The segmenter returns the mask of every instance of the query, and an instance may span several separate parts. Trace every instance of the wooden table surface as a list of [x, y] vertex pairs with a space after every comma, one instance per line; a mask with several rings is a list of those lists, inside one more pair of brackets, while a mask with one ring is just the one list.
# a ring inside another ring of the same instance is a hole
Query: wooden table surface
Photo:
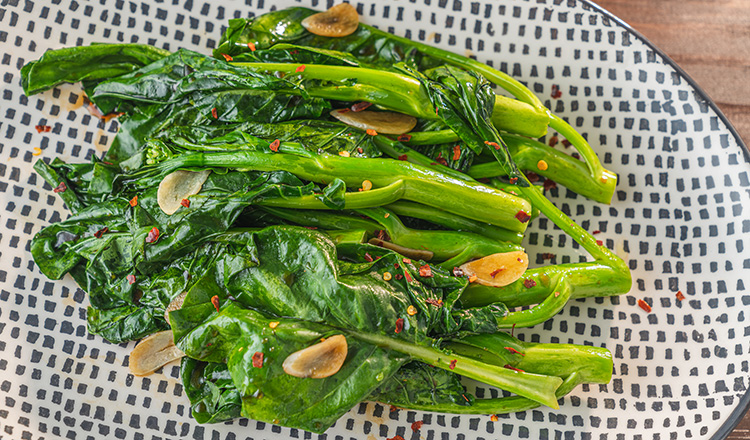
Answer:
[[[732, 123], [746, 144], [750, 143], [750, 0], [592, 0], [597, 4], [608, 10], [645, 36], [677, 63], [706, 91]], [[733, 432], [728, 436], [727, 440], [750, 440], [750, 413], [748, 413]]]

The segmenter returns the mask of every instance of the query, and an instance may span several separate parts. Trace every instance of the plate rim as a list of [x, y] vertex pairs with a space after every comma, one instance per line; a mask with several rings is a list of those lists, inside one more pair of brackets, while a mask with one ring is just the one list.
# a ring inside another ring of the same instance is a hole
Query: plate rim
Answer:
[[[608, 19], [616, 23], [629, 33], [644, 43], [659, 56], [683, 78], [717, 115], [726, 126], [743, 153], [746, 161], [750, 162], [750, 148], [742, 139], [735, 127], [705, 90], [675, 61], [654, 43], [623, 20], [603, 7], [599, 5], [593, 0], [580, 0], [582, 4], [587, 6]], [[715, 433], [711, 436], [709, 440], [725, 440], [729, 435], [739, 424], [746, 414], [750, 413], [750, 389], [748, 389], [728, 417]]]

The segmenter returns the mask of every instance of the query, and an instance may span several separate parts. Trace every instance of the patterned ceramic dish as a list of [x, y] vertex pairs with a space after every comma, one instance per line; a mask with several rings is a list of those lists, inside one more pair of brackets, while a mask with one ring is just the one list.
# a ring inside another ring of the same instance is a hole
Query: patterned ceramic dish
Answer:
[[[504, 416], [493, 422], [489, 416], [461, 416], [390, 410], [376, 403], [362, 403], [319, 438], [383, 439], [397, 435], [408, 438], [532, 438], [631, 439], [724, 438], [748, 407], [748, 326], [744, 314], [750, 299], [745, 285], [750, 266], [749, 167], [746, 147], [706, 95], [670, 60], [622, 22], [587, 1], [465, 1], [449, 0], [369, 1], [355, 2], [365, 22], [460, 53], [470, 53], [526, 82], [556, 113], [566, 118], [596, 146], [605, 165], [619, 174], [620, 181], [612, 206], [592, 203], [561, 188], [552, 199], [629, 262], [635, 282], [630, 294], [619, 298], [578, 300], [550, 321], [522, 333], [527, 340], [555, 341], [606, 346], [614, 353], [615, 371], [611, 385], [581, 387], [564, 399], [559, 411], [540, 409]], [[118, 0], [45, 2], [7, 1], [0, 12], [3, 87], [0, 144], [0, 261], [0, 390], [0, 439], [73, 438], [77, 439], [242, 438], [313, 438], [313, 434], [241, 419], [230, 424], [201, 426], [189, 417], [189, 407], [173, 365], [147, 378], [133, 378], [125, 365], [132, 345], [111, 345], [85, 331], [86, 297], [69, 278], [52, 283], [38, 272], [27, 250], [29, 240], [40, 228], [67, 215], [62, 203], [30, 168], [39, 155], [80, 162], [103, 152], [117, 131], [117, 122], [104, 122], [87, 113], [79, 86], [67, 86], [27, 99], [21, 91], [18, 69], [50, 48], [102, 41], [147, 43], [174, 50], [180, 46], [205, 52], [216, 46], [226, 19], [302, 3], [322, 10], [332, 2], [280, 0], [222, 2], [222, 6], [194, 1], [141, 3]], [[579, 253], [551, 223], [537, 219], [529, 238], [529, 251], [556, 253], [554, 263], [579, 260]], [[654, 306], [650, 314], [635, 305], [639, 298]], [[419, 432], [411, 432], [411, 422], [425, 421]], [[50, 125], [51, 132], [37, 133], [35, 125]], [[552, 99], [552, 86], [558, 86], [563, 96]]]

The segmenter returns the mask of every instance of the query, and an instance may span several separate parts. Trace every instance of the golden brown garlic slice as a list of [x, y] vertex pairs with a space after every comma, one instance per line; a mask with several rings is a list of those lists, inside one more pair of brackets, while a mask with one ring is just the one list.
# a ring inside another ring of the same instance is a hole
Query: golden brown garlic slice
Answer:
[[184, 299], [188, 292], [184, 291], [178, 295], [174, 298], [172, 300], [166, 308], [164, 315], [165, 319], [169, 324], [169, 313], [172, 311], [181, 309], [183, 304]]
[[356, 8], [348, 3], [341, 3], [332, 7], [326, 11], [314, 14], [304, 19], [301, 23], [303, 27], [313, 34], [326, 37], [342, 37], [347, 36], [355, 32], [359, 25], [359, 17]]
[[157, 200], [160, 208], [168, 215], [172, 215], [181, 207], [184, 200], [193, 195], [198, 194], [209, 175], [212, 170], [205, 170], [197, 172], [182, 170], [177, 170], [166, 176], [159, 185], [157, 193]]
[[150, 335], [139, 342], [130, 354], [129, 363], [129, 368], [132, 374], [139, 376], [144, 376], [152, 373], [163, 366], [184, 356], [184, 353], [177, 348], [174, 344], [173, 335], [171, 330], [167, 330]]
[[528, 257], [526, 253], [522, 251], [514, 251], [510, 252], [493, 254], [464, 264], [460, 266], [463, 275], [467, 276], [471, 279], [476, 275], [476, 283], [493, 287], [501, 287], [512, 283], [521, 277], [528, 267]]
[[296, 377], [305, 378], [325, 378], [337, 373], [342, 366], [346, 358], [348, 350], [347, 342], [345, 336], [341, 335], [336, 335], [328, 338], [321, 342], [291, 354], [284, 361], [282, 365], [283, 370], [288, 374]]
[[378, 133], [400, 135], [409, 132], [415, 127], [417, 120], [412, 116], [400, 113], [387, 111], [363, 111], [355, 112], [348, 109], [339, 109], [330, 112], [331, 116], [348, 125], [365, 130], [374, 130]]

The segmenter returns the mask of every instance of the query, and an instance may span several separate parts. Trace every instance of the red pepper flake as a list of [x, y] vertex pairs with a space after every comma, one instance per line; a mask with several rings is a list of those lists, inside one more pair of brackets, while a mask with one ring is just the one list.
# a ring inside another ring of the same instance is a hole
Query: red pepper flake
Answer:
[[214, 119], [218, 119], [218, 115], [217, 110], [214, 106], [211, 111], [211, 114]]
[[394, 268], [397, 269], [401, 266], [397, 263], [394, 263]]
[[516, 324], [515, 323], [512, 325], [511, 332], [511, 336], [514, 336], [514, 333]]
[[318, 228], [319, 227], [309, 226], [304, 226], [304, 228], [311, 230], [317, 230]]
[[459, 277], [463, 276], [463, 270], [459, 267], [454, 267], [452, 271], [453, 275], [457, 277]]
[[254, 368], [261, 368], [263, 367], [264, 357], [264, 353], [256, 351], [253, 355], [252, 358], [252, 364]]
[[557, 136], [553, 136], [549, 139], [548, 144], [550, 147], [554, 147], [558, 142], [559, 140]]
[[126, 279], [130, 285], [134, 284], [136, 280], [136, 279], [135, 275], [129, 274], [126, 277]]
[[569, 148], [571, 145], [570, 141], [566, 140], [563, 140], [562, 143], [565, 148]]
[[523, 283], [526, 288], [531, 288], [536, 286], [536, 281], [531, 279], [525, 279]]
[[403, 330], [404, 322], [403, 318], [399, 318], [396, 320], [395, 333], [399, 333]]
[[453, 148], [453, 161], [455, 161], [459, 160], [461, 153], [460, 145], [455, 145]]
[[36, 129], [38, 133], [46, 132], [50, 132], [52, 128], [52, 127], [45, 125], [36, 125], [35, 128]]
[[305, 65], [301, 65], [296, 68], [295, 72], [298, 73], [304, 72], [304, 71], [306, 67]]
[[433, 277], [433, 274], [430, 266], [426, 264], [419, 268], [419, 275], [422, 277]]
[[351, 111], [349, 108], [342, 108], [344, 109], [340, 109], [336, 112], [343, 114], [343, 113], [347, 113]]
[[562, 91], [561, 91], [559, 86], [557, 85], [552, 85], [551, 92], [551, 96], [553, 99], [557, 99], [561, 97], [562, 95]]
[[181, 206], [186, 207], [184, 208], [189, 208], [190, 206], [190, 200], [186, 199], [182, 199], [181, 202]]
[[525, 223], [529, 221], [532, 217], [527, 213], [525, 211], [521, 210], [522, 211], [518, 211], [518, 212], [515, 216], [521, 223]]
[[371, 136], [375, 136], [379, 134], [378, 133], [376, 130], [372, 129], [368, 129], [367, 128], [366, 133]]
[[408, 258], [403, 258], [402, 261], [406, 264], [410, 264], [413, 262]]
[[99, 230], [94, 233], [94, 237], [96, 238], [100, 238], [102, 237], [104, 233], [108, 232], [108, 227], [104, 227], [104, 228]]
[[[389, 412], [391, 412], [398, 411], [400, 408], [396, 406], [392, 405], [390, 405]], [[397, 435], [397, 436], [386, 440], [398, 440], [398, 437], [401, 437]], [[401, 439], [403, 440], [403, 438]]]
[[497, 422], [498, 420], [498, 416], [494, 414], [490, 416], [490, 420], [493, 422]]
[[215, 308], [218, 313], [220, 310], [220, 301], [218, 296], [216, 295], [215, 295], [210, 298], [212, 304]]
[[504, 268], [500, 268], [495, 270], [490, 274], [492, 278], [495, 278], [497, 274], [498, 274], [504, 270]]
[[454, 359], [450, 361], [449, 367], [451, 370], [455, 369], [457, 362], [457, 361], [458, 360]]
[[129, 202], [130, 206], [133, 207], [137, 206], [138, 202], [138, 197], [136, 194]]
[[373, 262], [374, 260], [370, 254], [365, 252], [364, 257], [367, 262]]
[[441, 307], [443, 305], [443, 301], [441, 299], [437, 299], [429, 298], [424, 301], [427, 303], [437, 307]]
[[525, 372], [524, 370], [516, 368], [508, 364], [504, 365], [504, 368], [512, 370], [518, 372], [522, 373]]
[[408, 134], [402, 134], [398, 136], [397, 140], [400, 142], [408, 142], [411, 140], [412, 136]]
[[543, 185], [544, 190], [550, 190], [557, 187], [557, 183], [554, 181], [550, 179], [546, 179]]
[[279, 150], [280, 145], [280, 141], [279, 139], [275, 139], [269, 146], [270, 150], [274, 152], [278, 152]]
[[412, 278], [408, 271], [405, 271], [404, 274], [405, 278], [407, 282], [411, 283], [413, 279]]
[[406, 161], [408, 160], [408, 156], [405, 154], [403, 155], [401, 155], [397, 157], [397, 159], [402, 161]]
[[[376, 233], [376, 238], [383, 241], [389, 241], [390, 238], [386, 230], [377, 230]], [[395, 263], [396, 268], [398, 268], [398, 263]]]
[[652, 309], [650, 305], [643, 300], [641, 299], [640, 298], [637, 302], [638, 306], [642, 309], [648, 313], [651, 313]]
[[442, 157], [439, 157], [435, 160], [437, 160], [437, 162], [444, 166], [448, 166], [448, 163], [446, 159]]
[[416, 431], [420, 430], [424, 422], [422, 421], [417, 421], [413, 423], [412, 422], [411, 427], [412, 431], [416, 432]]
[[358, 154], [359, 152], [360, 154], [364, 152], [363, 148], [359, 147], [357, 147]]
[[233, 60], [233, 59], [230, 55], [226, 54], [222, 54], [222, 55], [228, 63], [229, 62]]
[[680, 301], [684, 300], [685, 298], [684, 294], [680, 291], [678, 291], [675, 296], [676, 296], [677, 300]]
[[64, 182], [60, 182], [58, 186], [55, 188], [53, 190], [54, 193], [58, 193], [65, 192], [67, 189], [67, 187], [65, 183]]
[[160, 233], [157, 227], [153, 227], [149, 232], [145, 240], [146, 243], [155, 243], [159, 238]]
[[603, 245], [603, 241], [601, 240], [596, 240], [596, 244], [599, 246], [602, 246]]
[[594, 235], [596, 235], [602, 232], [600, 230], [596, 230], [591, 233]]
[[[398, 435], [395, 436], [391, 438], [386, 439], [388, 440], [404, 440], [404, 438], [402, 436]], [[399, 408], [391, 406], [391, 411], [397, 410]]]
[[497, 143], [492, 141], [485, 141], [485, 143], [486, 145], [494, 147], [497, 151], [498, 150], [502, 147]]
[[361, 102], [356, 103], [350, 107], [352, 112], [359, 112], [364, 110], [368, 108], [372, 105], [372, 103], [363, 101]]
[[504, 347], [505, 349], [514, 354], [520, 354], [521, 356], [525, 356], [525, 354], [520, 352], [515, 349], [511, 347]]
[[299, 53], [298, 50], [295, 49], [289, 52], [291, 55], [295, 55]]
[[394, 277], [396, 280], [400, 280], [403, 279], [403, 275], [399, 274], [395, 274]]
[[256, 50], [256, 45], [252, 42], [248, 42], [247, 45], [251, 52]]
[[512, 184], [516, 184], [518, 180], [518, 178], [517, 177], [513, 177], [509, 179], [510, 183]]

